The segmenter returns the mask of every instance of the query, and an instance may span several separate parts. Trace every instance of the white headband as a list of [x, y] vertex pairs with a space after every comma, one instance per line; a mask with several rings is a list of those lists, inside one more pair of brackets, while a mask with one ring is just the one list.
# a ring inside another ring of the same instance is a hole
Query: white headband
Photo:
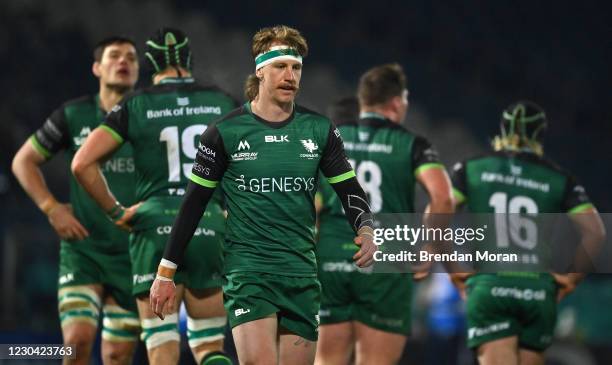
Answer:
[[287, 60], [291, 60], [296, 61], [302, 64], [302, 56], [294, 49], [284, 45], [282, 46], [275, 46], [271, 47], [268, 51], [262, 53], [256, 56], [255, 61], [257, 70], [267, 65], [276, 61]]

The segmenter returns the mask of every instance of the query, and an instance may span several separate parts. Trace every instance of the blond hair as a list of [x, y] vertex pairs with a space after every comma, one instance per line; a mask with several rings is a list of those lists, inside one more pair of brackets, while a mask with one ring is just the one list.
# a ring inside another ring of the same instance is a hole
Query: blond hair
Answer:
[[[308, 46], [305, 39], [298, 30], [284, 25], [278, 25], [273, 27], [267, 27], [260, 30], [253, 36], [252, 47], [251, 51], [253, 59], [260, 54], [269, 50], [272, 45], [276, 44], [280, 44], [288, 46], [296, 50], [302, 57], [306, 57], [308, 53]], [[259, 78], [254, 74], [250, 74], [246, 79], [244, 88], [245, 96], [250, 102], [257, 97], [259, 90]]]

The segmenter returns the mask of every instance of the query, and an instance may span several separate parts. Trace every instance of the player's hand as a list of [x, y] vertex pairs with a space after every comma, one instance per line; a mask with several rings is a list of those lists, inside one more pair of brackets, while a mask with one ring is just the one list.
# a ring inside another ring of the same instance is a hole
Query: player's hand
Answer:
[[374, 260], [373, 256], [377, 249], [377, 247], [373, 241], [373, 236], [370, 232], [365, 232], [358, 235], [354, 240], [355, 244], [360, 247], [359, 251], [352, 257], [358, 267], [362, 268], [367, 267], [373, 264]]
[[466, 300], [467, 296], [466, 291], [466, 283], [468, 278], [474, 274], [472, 273], [449, 273], [449, 274], [451, 281], [457, 289], [458, 290], [460, 295], [463, 300]]
[[558, 287], [557, 296], [557, 301], [559, 301], [569, 294], [575, 290], [577, 285], [581, 281], [585, 274], [572, 273], [564, 274], [552, 273], [554, 279]]
[[413, 280], [417, 281], [421, 281], [429, 276], [431, 270], [432, 264], [431, 262], [424, 262], [419, 264], [412, 267], [413, 275]]
[[57, 203], [57, 205], [49, 211], [48, 216], [49, 222], [60, 237], [65, 240], [82, 240], [89, 236], [89, 232], [83, 227], [79, 221], [73, 214], [72, 207], [68, 204]]
[[115, 222], [115, 226], [116, 225], [120, 228], [127, 231], [131, 231], [132, 227], [130, 223], [132, 219], [136, 213], [138, 209], [143, 203], [144, 202], [140, 202], [124, 209], [124, 213], [122, 217]]
[[173, 281], [168, 281], [157, 278], [154, 281], [150, 290], [150, 302], [152, 311], [161, 319], [163, 320], [167, 314], [173, 313], [175, 310], [174, 306], [176, 297], [176, 287]]

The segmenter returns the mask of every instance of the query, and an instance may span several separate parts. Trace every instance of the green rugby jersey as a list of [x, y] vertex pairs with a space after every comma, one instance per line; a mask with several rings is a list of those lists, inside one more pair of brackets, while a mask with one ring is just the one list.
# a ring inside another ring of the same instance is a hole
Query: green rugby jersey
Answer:
[[[519, 266], [523, 270], [536, 272], [546, 268], [552, 243], [547, 241], [549, 224], [537, 218], [538, 213], [573, 213], [582, 211], [593, 206], [582, 186], [577, 183], [575, 178], [552, 162], [531, 153], [500, 152], [490, 153], [458, 163], [454, 166], [452, 179], [454, 195], [458, 203], [464, 203], [470, 213], [496, 213], [494, 234], [487, 234], [486, 247], [501, 253], [518, 253], [520, 261]], [[529, 276], [523, 273], [506, 273], [503, 275]]]
[[[105, 112], [99, 108], [99, 96], [85, 96], [68, 102], [53, 112], [40, 129], [36, 131], [30, 140], [35, 149], [48, 159], [61, 150], [65, 150], [65, 156], [69, 166], [75, 154], [87, 137], [104, 119]], [[88, 231], [91, 235], [82, 244], [91, 245], [109, 250], [127, 251], [128, 234], [118, 228], [107, 218], [105, 214], [78, 183], [72, 174], [70, 174], [70, 200], [75, 216]], [[124, 145], [111, 156], [101, 167], [107, 182], [118, 199], [126, 204], [132, 204], [134, 200], [134, 162], [132, 156], [132, 150], [130, 145]]]
[[220, 183], [226, 198], [228, 214], [225, 254], [225, 273], [246, 271], [274, 273], [289, 276], [315, 276], [317, 271], [314, 250], [314, 225], [315, 221], [314, 198], [320, 169], [332, 184], [347, 180], [355, 175], [345, 155], [340, 134], [331, 121], [320, 115], [296, 105], [288, 120], [276, 123], [266, 121], [252, 113], [249, 102], [212, 126], [203, 134], [191, 179], [196, 183], [208, 187], [215, 187]]
[[[356, 122], [349, 122], [338, 124], [349, 160], [355, 169], [360, 184], [368, 196], [372, 213], [414, 213], [414, 198], [417, 174], [430, 168], [445, 168], [439, 161], [437, 152], [425, 138], [416, 135], [400, 125], [389, 120], [378, 114], [368, 113]], [[322, 182], [319, 190], [323, 200], [323, 206], [320, 215], [319, 241], [317, 251], [319, 257], [350, 260], [358, 248], [353, 242], [354, 234], [345, 217], [341, 202], [337, 198], [329, 184]]]
[[[130, 94], [110, 112], [102, 126], [120, 143], [128, 140], [132, 146], [136, 171], [136, 201], [144, 201], [153, 198], [178, 197], [183, 196], [197, 151], [199, 137], [213, 120], [218, 119], [236, 107], [236, 100], [215, 86], [206, 87], [197, 84], [193, 78], [165, 78], [158, 84]], [[135, 229], [146, 228], [156, 224], [155, 217], [140, 218]], [[220, 201], [217, 195], [216, 210]]]

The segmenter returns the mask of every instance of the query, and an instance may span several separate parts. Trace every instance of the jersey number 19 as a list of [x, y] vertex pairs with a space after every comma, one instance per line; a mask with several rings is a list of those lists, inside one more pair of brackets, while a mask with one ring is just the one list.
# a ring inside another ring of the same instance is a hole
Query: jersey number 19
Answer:
[[207, 129], [206, 125], [197, 124], [189, 126], [181, 133], [179, 142], [179, 128], [176, 126], [170, 126], [163, 129], [160, 134], [159, 141], [166, 143], [167, 150], [168, 172], [168, 182], [179, 182], [181, 166], [180, 151], [181, 149], [183, 154], [190, 162], [182, 164], [183, 175], [188, 179], [197, 153], [196, 137], [201, 135]]

